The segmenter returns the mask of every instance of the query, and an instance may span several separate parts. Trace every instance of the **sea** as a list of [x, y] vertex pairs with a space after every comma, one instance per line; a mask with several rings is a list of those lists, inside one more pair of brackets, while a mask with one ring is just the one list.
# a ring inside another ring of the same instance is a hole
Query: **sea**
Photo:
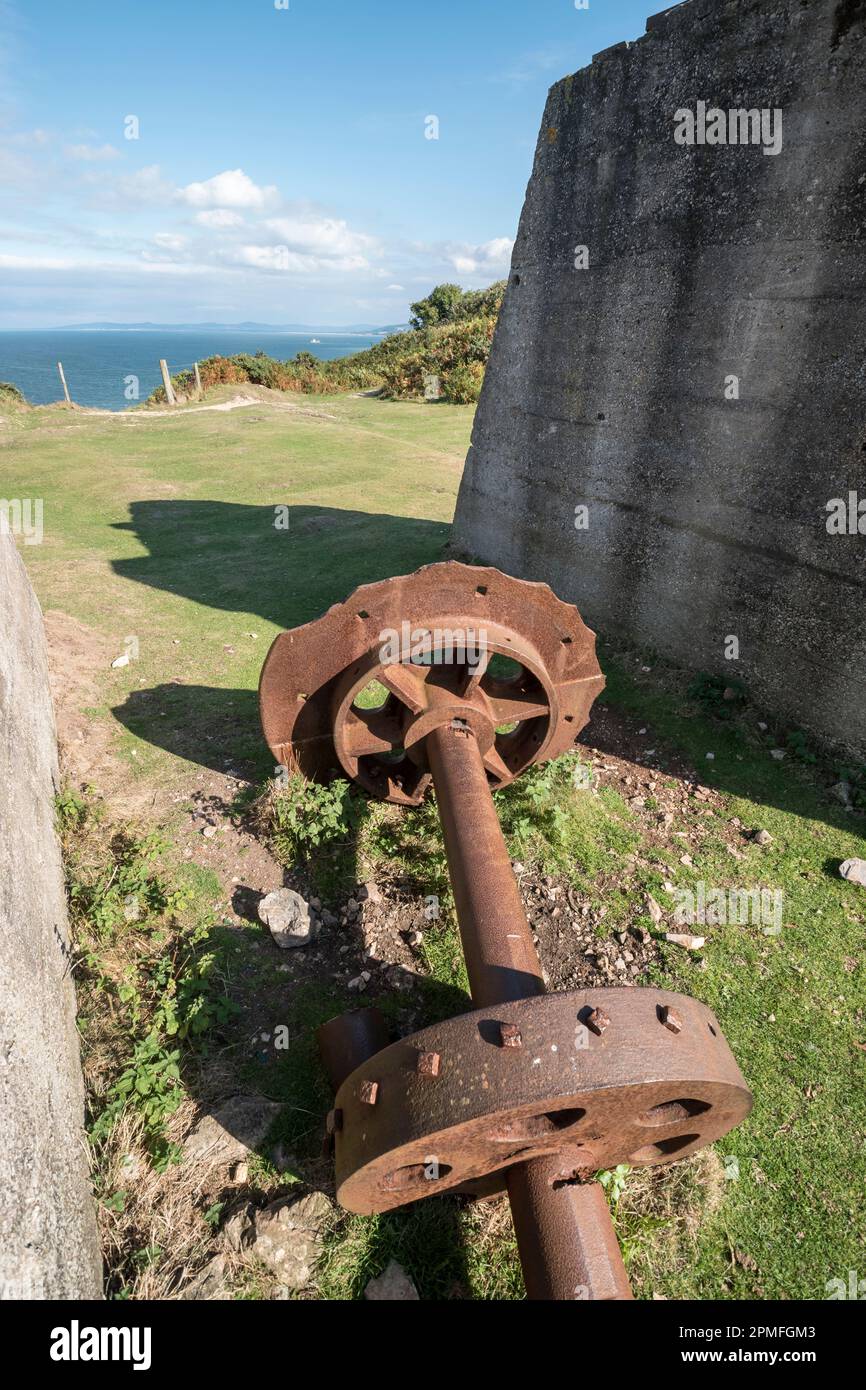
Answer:
[[356, 353], [382, 340], [380, 335], [272, 332], [241, 329], [172, 330], [0, 331], [0, 381], [14, 384], [32, 404], [47, 404], [64, 398], [57, 365], [61, 361], [72, 400], [80, 405], [119, 411], [143, 402], [161, 382], [159, 360], [165, 357], [172, 375], [210, 356], [261, 352], [283, 361], [304, 350], [326, 360]]

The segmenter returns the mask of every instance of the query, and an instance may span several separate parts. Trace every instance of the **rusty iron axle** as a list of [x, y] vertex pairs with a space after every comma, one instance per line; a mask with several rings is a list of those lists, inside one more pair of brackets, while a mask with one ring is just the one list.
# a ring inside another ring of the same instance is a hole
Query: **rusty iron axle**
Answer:
[[[592, 1175], [622, 1162], [645, 1167], [685, 1156], [720, 1137], [749, 1114], [751, 1096], [712, 1012], [691, 998], [653, 989], [610, 988], [549, 995], [491, 794], [533, 764], [571, 749], [603, 684], [593, 636], [573, 607], [557, 600], [547, 586], [513, 579], [497, 571], [450, 562], [362, 588], [319, 620], [277, 637], [263, 669], [260, 690], [263, 727], [278, 762], [313, 778], [349, 774], [374, 794], [401, 805], [417, 805], [434, 783], [474, 1010], [392, 1043], [379, 1011], [365, 1008], [332, 1020], [318, 1031], [322, 1057], [337, 1096], [326, 1127], [334, 1145], [338, 1200], [349, 1210], [372, 1215], [449, 1190], [482, 1197], [507, 1191], [529, 1299], [630, 1299], [632, 1295], [603, 1191]], [[411, 633], [413, 650], [393, 651], [392, 635]], [[374, 681], [383, 697], [372, 705], [363, 696]]]

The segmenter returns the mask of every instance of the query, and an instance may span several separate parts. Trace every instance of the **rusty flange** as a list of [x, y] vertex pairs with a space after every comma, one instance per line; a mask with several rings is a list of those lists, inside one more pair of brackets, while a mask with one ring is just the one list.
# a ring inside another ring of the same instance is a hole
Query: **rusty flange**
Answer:
[[556, 1179], [564, 1183], [622, 1162], [641, 1167], [677, 1160], [718, 1139], [748, 1115], [752, 1098], [711, 1010], [696, 1000], [661, 990], [610, 988], [528, 998], [445, 1021], [389, 1046], [369, 1059], [346, 1079], [337, 1094], [335, 1148], [339, 1203], [361, 1215], [385, 1211], [537, 1157], [557, 1155]]
[[278, 636], [267, 657], [260, 680], [260, 709], [265, 736], [277, 761], [312, 779], [346, 775], [377, 796], [402, 805], [419, 805], [430, 781], [425, 740], [430, 731], [447, 723], [462, 723], [476, 734], [491, 785], [505, 786], [534, 762], [557, 757], [573, 745], [604, 682], [595, 654], [595, 639], [573, 606], [560, 601], [545, 584], [514, 579], [495, 569], [448, 562], [425, 567], [416, 573], [362, 586], [319, 619]]

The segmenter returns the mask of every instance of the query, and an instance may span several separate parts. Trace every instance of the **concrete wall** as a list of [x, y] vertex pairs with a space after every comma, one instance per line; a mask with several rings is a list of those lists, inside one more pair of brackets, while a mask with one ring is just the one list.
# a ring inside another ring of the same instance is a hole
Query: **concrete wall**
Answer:
[[41, 612], [10, 534], [0, 533], [0, 1298], [101, 1298], [101, 1264], [82, 1127], [83, 1097], [61, 860], [54, 828], [53, 801], [58, 779], [56, 743]]
[[[866, 517], [866, 0], [692, 0], [649, 21], [645, 37], [595, 56], [592, 65], [552, 87], [545, 114], [455, 520], [455, 549], [525, 577], [546, 580], [600, 630], [620, 633], [691, 667], [738, 676], [758, 700], [794, 725], [866, 757], [866, 535], [829, 535], [827, 502], [857, 490]], [[782, 150], [773, 157], [755, 145], [680, 145], [674, 141], [674, 112], [701, 102], [722, 108], [782, 108]], [[728, 635], [739, 638], [739, 662], [724, 658]], [[575, 506], [588, 506], [588, 530], [575, 530]], [[739, 400], [724, 398], [727, 376], [739, 377]], [[578, 245], [589, 250], [589, 269], [574, 269]]]

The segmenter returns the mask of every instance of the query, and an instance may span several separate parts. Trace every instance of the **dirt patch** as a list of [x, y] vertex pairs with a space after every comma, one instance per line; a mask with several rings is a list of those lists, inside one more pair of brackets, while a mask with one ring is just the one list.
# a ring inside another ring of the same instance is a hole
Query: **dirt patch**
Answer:
[[102, 635], [60, 610], [49, 610], [43, 616], [48, 649], [50, 686], [54, 707], [61, 765], [65, 777], [78, 786], [92, 784], [101, 790], [118, 776], [119, 766], [110, 754], [111, 726], [103, 719], [90, 717], [85, 711], [99, 706], [102, 696], [98, 674], [108, 668], [114, 655]]

